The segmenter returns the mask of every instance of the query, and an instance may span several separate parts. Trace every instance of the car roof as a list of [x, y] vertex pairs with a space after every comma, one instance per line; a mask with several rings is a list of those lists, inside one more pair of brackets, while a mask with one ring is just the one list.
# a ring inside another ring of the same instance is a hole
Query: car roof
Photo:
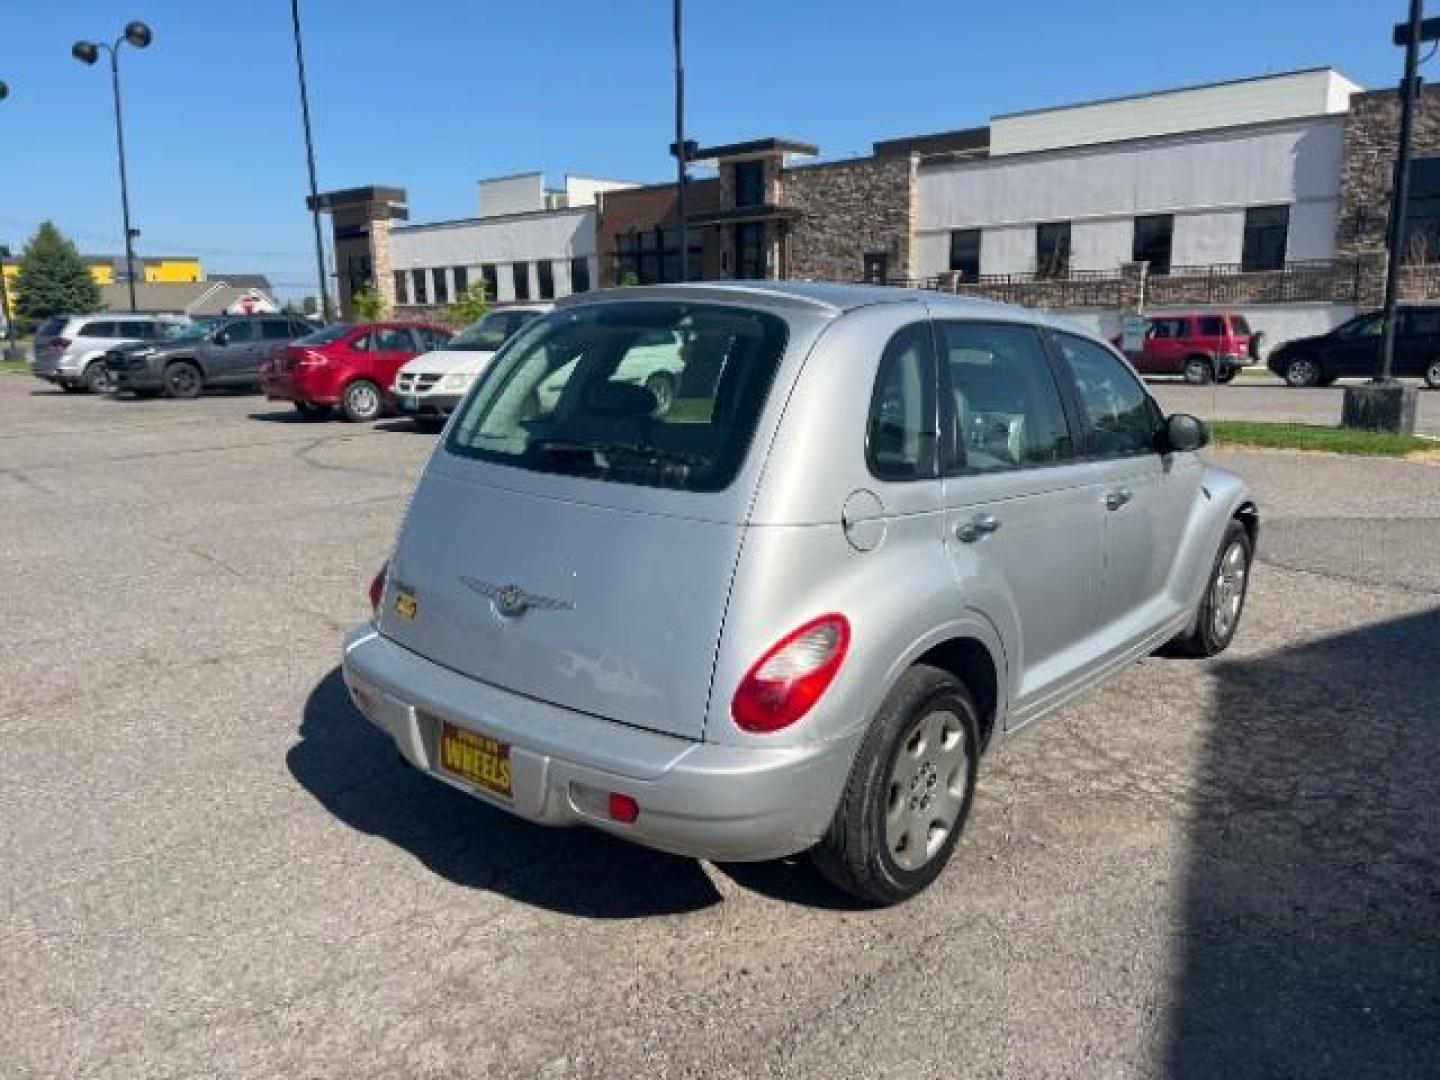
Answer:
[[944, 292], [882, 285], [786, 280], [712, 281], [677, 284], [618, 287], [571, 295], [556, 302], [558, 308], [594, 301], [666, 299], [671, 300], [711, 300], [723, 302], [743, 302], [774, 307], [801, 308], [835, 314], [879, 304], [923, 302], [940, 312], [977, 317], [1002, 313], [1022, 317], [1027, 321], [1047, 322], [1043, 312], [986, 299], [960, 296]]

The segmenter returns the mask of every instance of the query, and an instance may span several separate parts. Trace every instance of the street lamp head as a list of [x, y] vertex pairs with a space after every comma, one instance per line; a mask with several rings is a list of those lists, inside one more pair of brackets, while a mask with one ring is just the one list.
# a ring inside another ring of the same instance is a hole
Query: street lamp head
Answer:
[[148, 25], [141, 21], [136, 20], [127, 23], [124, 32], [124, 39], [135, 48], [142, 49], [148, 47], [154, 37]]
[[72, 47], [72, 56], [77, 60], [88, 65], [92, 65], [98, 60], [99, 48], [95, 43], [88, 41], [77, 41]]

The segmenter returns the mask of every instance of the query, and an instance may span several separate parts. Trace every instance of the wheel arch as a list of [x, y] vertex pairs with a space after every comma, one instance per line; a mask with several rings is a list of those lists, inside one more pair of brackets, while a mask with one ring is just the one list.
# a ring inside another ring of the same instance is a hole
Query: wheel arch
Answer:
[[162, 371], [166, 370], [178, 363], [185, 363], [195, 368], [200, 372], [202, 379], [208, 380], [210, 374], [198, 355], [188, 354], [179, 354], [166, 357], [162, 365]]
[[948, 672], [964, 685], [973, 697], [980, 714], [979, 743], [982, 752], [987, 748], [995, 731], [1000, 701], [1000, 668], [987, 645], [974, 636], [955, 636], [933, 645], [913, 660], [909, 668], [922, 663]]

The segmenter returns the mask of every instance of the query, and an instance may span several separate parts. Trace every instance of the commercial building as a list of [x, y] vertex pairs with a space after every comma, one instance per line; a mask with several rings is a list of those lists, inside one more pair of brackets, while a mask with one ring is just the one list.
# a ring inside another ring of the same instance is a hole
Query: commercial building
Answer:
[[[875, 142], [869, 155], [828, 162], [815, 160], [820, 148], [792, 138], [766, 137], [699, 148], [692, 156], [696, 177], [686, 185], [686, 277], [866, 280], [952, 290], [1064, 311], [1106, 333], [1115, 331], [1121, 312], [1210, 305], [1239, 308], [1273, 341], [1326, 329], [1380, 300], [1398, 105], [1395, 91], [1370, 92], [1328, 67], [997, 116], [986, 125]], [[444, 302], [479, 273], [500, 300], [555, 295], [584, 286], [673, 281], [682, 277], [677, 189], [673, 182], [595, 190], [588, 199], [545, 190], [538, 174], [504, 180], [498, 212], [470, 220], [391, 229], [386, 288], [411, 309]], [[1401, 290], [1406, 297], [1440, 296], [1440, 89], [1422, 93]]]

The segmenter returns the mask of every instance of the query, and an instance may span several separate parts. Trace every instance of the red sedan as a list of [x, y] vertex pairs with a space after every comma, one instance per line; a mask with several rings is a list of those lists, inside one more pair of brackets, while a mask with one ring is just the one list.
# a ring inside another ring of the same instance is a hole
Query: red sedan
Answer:
[[337, 405], [349, 422], [369, 421], [378, 417], [387, 405], [390, 390], [400, 367], [417, 355], [439, 348], [453, 335], [449, 329], [429, 324], [392, 322], [329, 326], [274, 351], [261, 368], [261, 387], [268, 399], [292, 401], [300, 415], [313, 419], [326, 418]]

